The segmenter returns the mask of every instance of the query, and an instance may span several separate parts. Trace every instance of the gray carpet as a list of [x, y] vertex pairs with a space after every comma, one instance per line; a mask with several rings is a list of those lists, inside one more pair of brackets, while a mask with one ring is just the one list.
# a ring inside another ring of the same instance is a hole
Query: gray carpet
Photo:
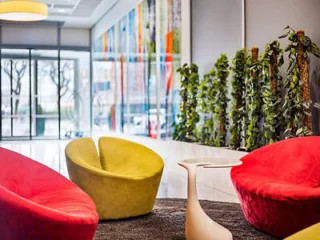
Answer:
[[[162, 199], [157, 201], [155, 207], [152, 213], [145, 216], [125, 220], [115, 221], [108, 221], [100, 222], [98, 228], [96, 235], [95, 240], [185, 240], [184, 231], [186, 204], [186, 200], [178, 199]], [[201, 204], [204, 210], [211, 218], [231, 231], [234, 237], [234, 240], [271, 240], [275, 239], [257, 230], [247, 223], [243, 215], [239, 204], [214, 202], [208, 201], [201, 201]]]

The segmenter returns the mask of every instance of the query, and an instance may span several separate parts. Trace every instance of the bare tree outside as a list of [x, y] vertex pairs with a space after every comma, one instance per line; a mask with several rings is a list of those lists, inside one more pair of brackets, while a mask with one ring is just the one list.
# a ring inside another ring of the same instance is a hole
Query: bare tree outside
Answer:
[[73, 71], [73, 65], [71, 61], [61, 61], [61, 66], [60, 72], [61, 76], [60, 81], [60, 93], [59, 91], [59, 80], [58, 76], [59, 72], [57, 61], [48, 61], [44, 68], [43, 69], [42, 74], [45, 76], [49, 76], [52, 81], [56, 86], [57, 90], [57, 94], [61, 93], [60, 94], [61, 98], [62, 97], [68, 93], [69, 89], [69, 85], [72, 79], [72, 75], [71, 77], [69, 73]]
[[[17, 115], [20, 101], [20, 97], [22, 86], [22, 85], [21, 81], [25, 74], [27, 70], [28, 66], [28, 61], [22, 60], [5, 60], [2, 67], [4, 72], [11, 80], [12, 77], [12, 90], [11, 95], [15, 95], [14, 112], [15, 115]], [[11, 69], [11, 61], [12, 63], [12, 72]]]

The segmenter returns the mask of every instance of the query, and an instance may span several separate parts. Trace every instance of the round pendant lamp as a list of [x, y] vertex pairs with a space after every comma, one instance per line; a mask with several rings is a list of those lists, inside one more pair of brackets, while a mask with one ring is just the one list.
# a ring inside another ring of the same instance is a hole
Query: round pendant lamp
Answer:
[[2, 2], [0, 2], [0, 20], [15, 21], [29, 22], [36, 21], [40, 21], [46, 19], [48, 16], [48, 7], [46, 4], [39, 2], [28, 0], [6, 0]]

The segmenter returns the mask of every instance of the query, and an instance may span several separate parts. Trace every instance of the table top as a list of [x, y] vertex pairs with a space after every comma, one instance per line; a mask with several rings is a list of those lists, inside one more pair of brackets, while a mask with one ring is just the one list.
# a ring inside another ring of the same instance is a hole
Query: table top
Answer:
[[237, 159], [218, 158], [196, 158], [194, 159], [187, 159], [182, 161], [181, 163], [187, 164], [191, 164], [204, 167], [205, 168], [226, 168], [231, 167], [238, 166], [242, 164], [242, 162]]

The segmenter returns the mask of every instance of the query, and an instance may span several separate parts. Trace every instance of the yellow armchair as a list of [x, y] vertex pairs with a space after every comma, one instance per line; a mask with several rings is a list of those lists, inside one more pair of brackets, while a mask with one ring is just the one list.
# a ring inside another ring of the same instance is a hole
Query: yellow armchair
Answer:
[[92, 198], [96, 205], [100, 220], [128, 218], [146, 214], [151, 212], [153, 208], [158, 190], [163, 170], [164, 164], [160, 156], [151, 150], [139, 144], [125, 140], [116, 138], [103, 137], [99, 139], [99, 146], [100, 158], [94, 142], [91, 138], [76, 139], [70, 142], [67, 146], [65, 151], [70, 179], [75, 183]]
[[314, 225], [299, 232], [285, 239], [286, 240], [320, 240], [320, 223], [319, 223], [315, 225]]

